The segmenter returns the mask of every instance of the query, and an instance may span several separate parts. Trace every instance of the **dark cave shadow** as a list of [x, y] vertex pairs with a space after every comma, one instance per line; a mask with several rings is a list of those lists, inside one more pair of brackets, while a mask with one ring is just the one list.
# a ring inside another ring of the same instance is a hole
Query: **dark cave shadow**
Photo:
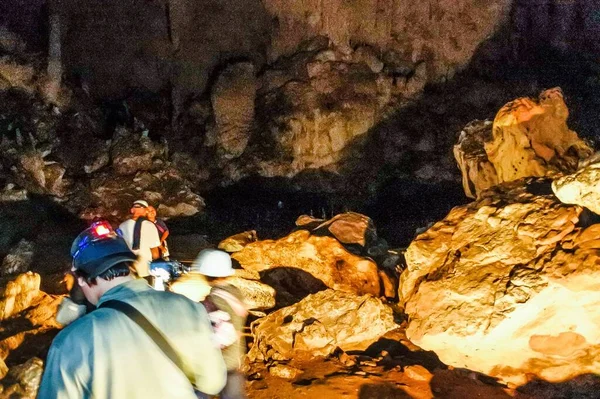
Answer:
[[438, 357], [434, 352], [421, 350], [417, 351], [413, 351], [397, 340], [386, 338], [381, 338], [362, 351], [348, 351], [348, 355], [365, 355], [374, 358], [380, 355], [382, 351], [386, 351], [392, 358], [397, 358], [402, 359], [398, 362], [392, 362], [387, 364], [382, 360], [384, 369], [390, 369], [399, 364], [403, 366], [420, 365], [424, 367], [431, 372], [437, 369], [445, 369], [447, 367]]
[[570, 399], [596, 399], [600, 397], [600, 375], [589, 373], [580, 375], [563, 382], [553, 383], [542, 380], [533, 380], [517, 388], [517, 392], [520, 393], [533, 396], [537, 398]]
[[260, 281], [270, 286], [276, 290], [276, 297], [275, 295], [276, 304], [274, 310], [295, 304], [303, 299], [307, 296], [329, 288], [323, 282], [306, 271], [297, 268], [281, 266], [260, 272]]
[[33, 259], [34, 271], [44, 273], [54, 273], [70, 269], [71, 259], [69, 251], [73, 239], [87, 226], [86, 222], [78, 218], [61, 205], [52, 200], [49, 196], [28, 193], [28, 199], [23, 201], [3, 202], [0, 205], [0, 258], [4, 257], [10, 249], [17, 245], [19, 241], [23, 239], [33, 242], [34, 246], [34, 254]]
[[388, 382], [384, 383], [376, 384], [374, 383], [362, 384], [358, 393], [358, 399], [409, 399], [413, 397], [410, 395], [400, 388], [399, 388], [394, 384]]

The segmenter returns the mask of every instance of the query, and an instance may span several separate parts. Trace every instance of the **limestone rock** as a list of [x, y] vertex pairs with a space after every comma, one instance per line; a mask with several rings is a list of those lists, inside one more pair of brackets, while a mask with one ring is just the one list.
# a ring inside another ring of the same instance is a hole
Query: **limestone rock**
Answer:
[[524, 383], [526, 373], [550, 381], [563, 381], [580, 374], [600, 372], [600, 364], [595, 360], [600, 353], [600, 295], [597, 288], [600, 284], [600, 226], [581, 227], [578, 223], [582, 208], [577, 206], [565, 206], [550, 195], [537, 195], [532, 193], [550, 193], [549, 181], [529, 179], [500, 185], [485, 192], [479, 201], [452, 209], [446, 218], [415, 239], [405, 253], [407, 268], [401, 276], [400, 297], [409, 318], [407, 337], [418, 346], [435, 352], [445, 364], [481, 372], [514, 383]]
[[238, 288], [243, 294], [245, 302], [249, 310], [265, 310], [272, 309], [276, 303], [275, 299], [276, 293], [274, 289], [268, 285], [256, 280], [252, 280], [235, 276], [227, 277], [227, 282]]
[[36, 273], [29, 272], [19, 275], [13, 279], [5, 282], [0, 290], [0, 321], [7, 319], [13, 315], [18, 313], [28, 308], [34, 299], [39, 295], [40, 279], [40, 275]]
[[363, 350], [388, 331], [396, 328], [391, 308], [382, 304], [380, 300], [367, 295], [362, 296], [331, 290], [326, 290], [307, 297], [295, 305], [281, 309], [252, 323], [251, 327], [255, 342], [248, 355], [249, 361], [259, 361], [268, 359], [281, 360], [309, 358], [329, 355], [338, 347], [345, 351], [354, 350]]
[[243, 62], [231, 65], [225, 68], [219, 76], [211, 93], [211, 99], [216, 125], [215, 139], [218, 150], [225, 159], [237, 158], [244, 152], [251, 135], [254, 116], [257, 81], [255, 75], [253, 63]]
[[[191, 191], [189, 182], [182, 177], [178, 170], [166, 164], [160, 170], [153, 173], [145, 172], [140, 172], [133, 176], [115, 175], [108, 172], [97, 173], [90, 181], [90, 185], [80, 191], [84, 198], [83, 209], [73, 209], [85, 219], [92, 219], [96, 216], [100, 216], [122, 220], [128, 216], [131, 205], [134, 200], [142, 198], [149, 200], [153, 205], [157, 205], [158, 217], [190, 216], [202, 210], [205, 205], [204, 200], [198, 195]], [[67, 205], [77, 205], [76, 200]]]
[[377, 235], [373, 221], [367, 216], [354, 212], [347, 212], [337, 215], [316, 227], [312, 231], [318, 231], [325, 228], [339, 241], [343, 244], [356, 244], [366, 248], [377, 241]]
[[44, 153], [37, 151], [31, 151], [19, 155], [19, 166], [17, 169], [21, 182], [31, 190], [38, 193], [55, 195], [61, 197], [64, 193], [64, 187], [63, 176], [66, 170], [65, 167], [55, 162], [46, 162], [44, 159]]
[[560, 88], [554, 88], [542, 92], [537, 100], [526, 98], [520, 98], [507, 104], [497, 113], [490, 131], [489, 123], [476, 121], [468, 125], [461, 133], [458, 144], [454, 145], [454, 156], [461, 170], [465, 194], [472, 198], [478, 197], [482, 191], [496, 184], [531, 176], [554, 176], [564, 173], [571, 173], [575, 171], [580, 160], [591, 156], [592, 149], [567, 127], [568, 110]]
[[571, 172], [575, 170], [580, 159], [590, 156], [592, 152], [589, 146], [579, 139], [576, 133], [569, 129], [566, 123], [569, 113], [560, 88], [553, 88], [541, 93], [538, 100], [526, 98], [521, 98], [507, 104], [499, 111], [494, 120], [492, 135], [492, 141], [485, 143], [485, 149], [489, 159], [495, 168], [500, 182], [510, 181], [529, 176], [543, 176], [558, 172]]
[[248, 244], [240, 251], [232, 254], [232, 258], [238, 261], [244, 269], [255, 272], [265, 272], [270, 269], [281, 268], [288, 268], [297, 270], [293, 273], [298, 281], [304, 279], [319, 282], [330, 288], [360, 294], [368, 294], [379, 296], [381, 292], [377, 265], [371, 260], [351, 254], [333, 237], [311, 235], [307, 230], [300, 230], [278, 240], [264, 240]]
[[36, 397], [42, 377], [43, 371], [43, 361], [35, 356], [23, 364], [12, 367], [3, 381], [4, 388], [0, 395], [1, 398], [10, 398], [17, 397], [27, 399], [33, 399]]
[[23, 239], [9, 253], [4, 259], [0, 268], [0, 276], [19, 273], [24, 273], [28, 271], [32, 263], [34, 254], [34, 248], [33, 243]]
[[303, 371], [294, 367], [286, 365], [280, 364], [276, 364], [278, 365], [273, 366], [268, 369], [270, 374], [283, 379], [289, 380], [293, 380], [297, 377], [303, 373]]
[[145, 135], [130, 132], [124, 128], [118, 128], [115, 134], [115, 139], [112, 144], [110, 152], [114, 171], [119, 175], [132, 175], [142, 171], [148, 171], [153, 168], [155, 159], [164, 157], [166, 150], [166, 146], [161, 144], [155, 143]]
[[258, 238], [255, 230], [251, 230], [240, 233], [234, 235], [223, 240], [218, 244], [218, 248], [230, 253], [237, 252], [243, 249], [247, 244], [258, 241]]
[[3, 359], [0, 358], [0, 380], [2, 380], [4, 378], [8, 371], [8, 368], [5, 363]]
[[488, 158], [484, 145], [486, 141], [490, 141], [492, 137], [492, 123], [489, 121], [475, 121], [468, 124], [461, 133], [458, 142], [453, 149], [454, 156], [462, 174], [462, 178], [463, 188], [466, 195], [471, 198], [476, 198], [483, 191], [499, 183], [498, 178], [495, 168]]
[[598, 186], [600, 179], [600, 163], [593, 163], [570, 175], [566, 175], [552, 182], [552, 189], [556, 196], [565, 204], [574, 204], [586, 207], [595, 213], [600, 215], [600, 192]]

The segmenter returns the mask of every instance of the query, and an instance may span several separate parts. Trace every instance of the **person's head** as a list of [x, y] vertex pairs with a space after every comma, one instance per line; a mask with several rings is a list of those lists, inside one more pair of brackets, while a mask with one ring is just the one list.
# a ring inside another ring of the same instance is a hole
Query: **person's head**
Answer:
[[132, 206], [130, 210], [130, 214], [131, 214], [133, 219], [136, 219], [140, 217], [146, 217], [149, 205], [148, 205], [147, 201], [143, 200], [136, 200], [132, 205]]
[[127, 245], [123, 238], [117, 235], [107, 224], [94, 224], [79, 235], [72, 244], [71, 253], [73, 258], [72, 271], [86, 298], [89, 302], [95, 305], [103, 294], [109, 289], [131, 279], [130, 272], [130, 267], [136, 257]]
[[191, 266], [191, 272], [202, 274], [210, 281], [216, 279], [225, 278], [234, 274], [231, 258], [229, 254], [223, 251], [215, 249], [205, 249], [200, 252], [194, 261]]
[[147, 212], [146, 217], [147, 217], [149, 221], [154, 222], [156, 221], [157, 213], [156, 209], [152, 206], [148, 206], [147, 208]]

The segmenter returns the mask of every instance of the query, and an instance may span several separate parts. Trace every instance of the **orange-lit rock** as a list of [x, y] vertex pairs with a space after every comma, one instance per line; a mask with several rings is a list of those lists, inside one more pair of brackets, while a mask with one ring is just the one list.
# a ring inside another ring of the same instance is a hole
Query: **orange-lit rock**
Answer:
[[251, 230], [240, 233], [234, 235], [223, 240], [218, 244], [218, 248], [231, 253], [239, 251], [245, 246], [250, 243], [258, 240], [257, 234], [255, 230]]
[[600, 224], [585, 228], [578, 225], [582, 207], [564, 205], [551, 195], [537, 195], [532, 193], [550, 193], [550, 182], [530, 179], [526, 186], [523, 181], [506, 183], [484, 193], [479, 201], [453, 209], [446, 218], [415, 239], [406, 252], [407, 269], [401, 276], [400, 297], [410, 318], [406, 334], [412, 342], [427, 350], [433, 350], [445, 364], [476, 370], [509, 382], [522, 383], [528, 374], [552, 381], [562, 381], [580, 374], [600, 372], [600, 281]]
[[0, 321], [4, 320], [28, 308], [32, 302], [40, 293], [39, 289], [40, 285], [40, 275], [36, 273], [28, 272], [16, 277], [6, 282], [1, 284], [0, 295]]
[[364, 350], [386, 332], [398, 327], [394, 320], [391, 308], [381, 303], [379, 299], [367, 295], [362, 296], [331, 290], [326, 290], [307, 297], [296, 304], [279, 310], [254, 322], [251, 327], [255, 342], [248, 354], [249, 361], [280, 360], [310, 358], [329, 355], [338, 347], [345, 351], [354, 350]]
[[295, 277], [294, 285], [308, 287], [321, 286], [354, 293], [361, 295], [368, 294], [379, 296], [381, 291], [377, 265], [372, 260], [349, 253], [334, 237], [311, 235], [310, 231], [300, 230], [278, 240], [266, 240], [250, 243], [240, 251], [232, 254], [232, 258], [238, 261], [244, 269], [261, 274], [269, 274], [276, 271], [270, 269], [285, 268]]
[[600, 190], [599, 186], [600, 180], [600, 163], [596, 162], [589, 165], [579, 170], [573, 174], [565, 176], [553, 181], [552, 188], [555, 194], [563, 203], [570, 204], [575, 204], [586, 207], [597, 214], [600, 214]]
[[463, 177], [463, 185], [467, 196], [475, 198], [484, 190], [495, 184], [532, 176], [538, 177], [547, 176], [554, 176], [564, 173], [571, 173], [575, 171], [580, 160], [590, 156], [593, 150], [571, 130], [566, 126], [569, 113], [560, 88], [554, 88], [542, 92], [537, 100], [529, 98], [520, 98], [507, 104], [497, 113], [490, 132], [485, 126], [468, 126], [462, 134], [453, 151]]

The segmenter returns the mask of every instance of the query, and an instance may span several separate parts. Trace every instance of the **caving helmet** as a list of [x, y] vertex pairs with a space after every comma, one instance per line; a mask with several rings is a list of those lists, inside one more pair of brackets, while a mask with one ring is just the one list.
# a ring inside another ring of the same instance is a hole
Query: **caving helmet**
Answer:
[[137, 258], [130, 249], [123, 238], [116, 234], [109, 223], [105, 221], [100, 221], [93, 224], [87, 229], [82, 232], [74, 241], [71, 247], [71, 255], [73, 258], [73, 269], [83, 271], [90, 278], [95, 278], [106, 271], [113, 266], [121, 262], [131, 262], [136, 260]]
[[200, 252], [192, 264], [191, 271], [199, 273], [209, 277], [227, 277], [234, 274], [231, 258], [229, 254], [223, 251], [215, 249], [205, 249]]

